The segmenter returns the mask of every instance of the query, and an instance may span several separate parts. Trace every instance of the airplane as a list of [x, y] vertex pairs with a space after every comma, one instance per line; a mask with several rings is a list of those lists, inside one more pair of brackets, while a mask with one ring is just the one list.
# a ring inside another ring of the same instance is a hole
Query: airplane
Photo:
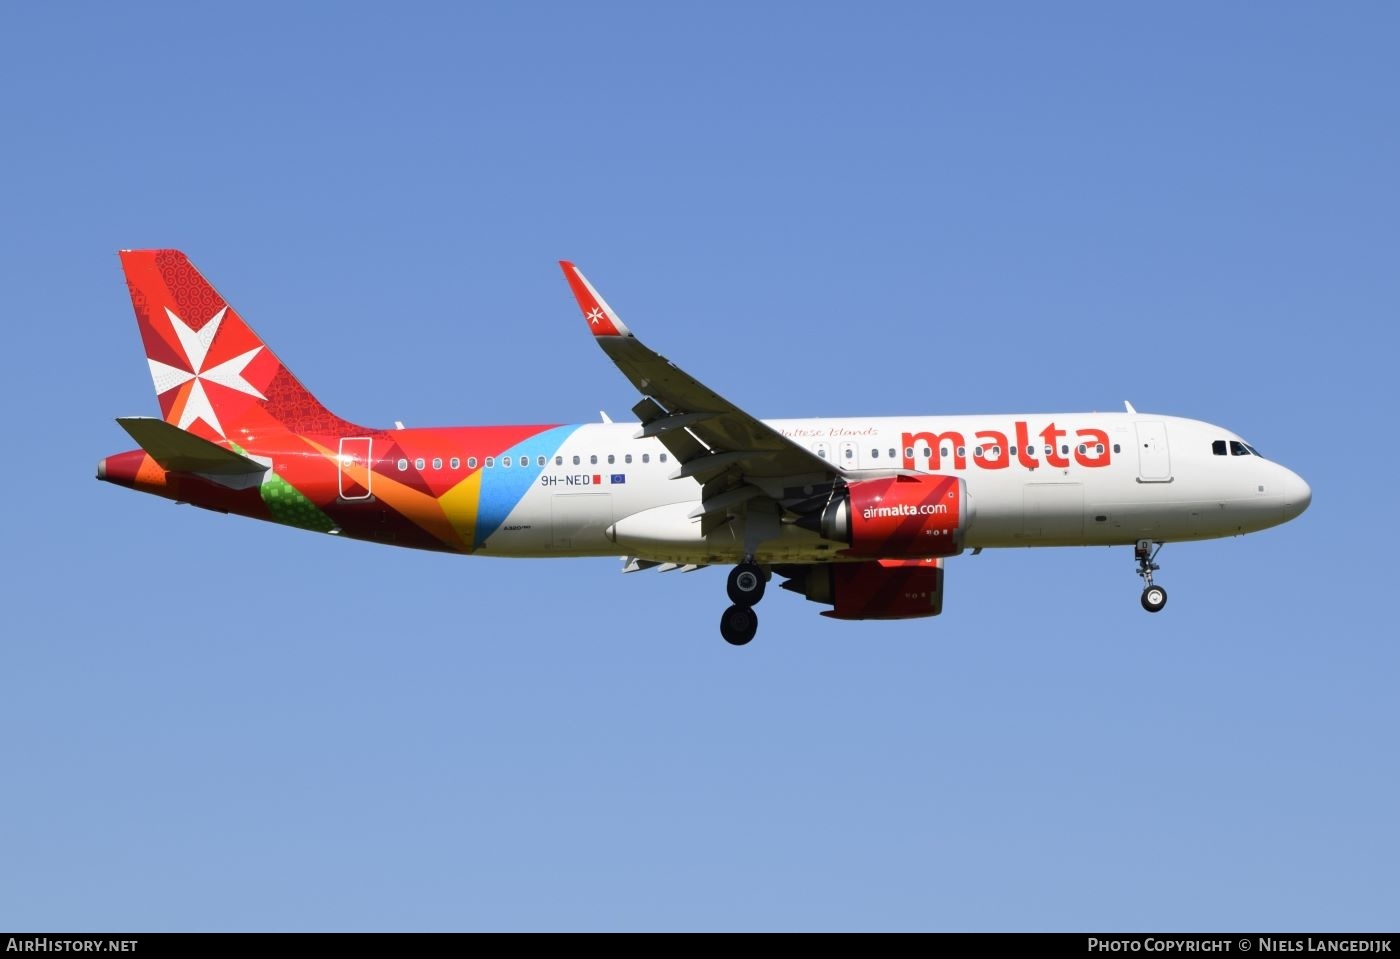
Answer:
[[641, 394], [634, 421], [557, 425], [369, 428], [340, 419], [316, 399], [178, 250], [124, 250], [119, 252], [162, 416], [117, 418], [140, 448], [101, 459], [97, 479], [181, 502], [345, 538], [454, 553], [509, 557], [623, 556], [625, 572], [731, 566], [720, 630], [727, 643], [744, 646], [758, 631], [757, 605], [775, 574], [782, 587], [826, 607], [821, 615], [849, 620], [936, 617], [943, 609], [945, 561], [970, 549], [1046, 546], [1132, 546], [1146, 611], [1160, 612], [1168, 595], [1153, 579], [1162, 544], [1242, 535], [1290, 521], [1311, 504], [1309, 484], [1227, 429], [1197, 420], [1136, 412], [1023, 414], [759, 420], [642, 344], [572, 262], [559, 262], [595, 341]]

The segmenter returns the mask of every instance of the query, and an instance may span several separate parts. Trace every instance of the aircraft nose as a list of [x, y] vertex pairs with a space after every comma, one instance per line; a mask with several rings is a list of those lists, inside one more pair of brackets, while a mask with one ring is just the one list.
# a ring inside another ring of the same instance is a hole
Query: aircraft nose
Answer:
[[1283, 491], [1283, 511], [1285, 521], [1293, 519], [1304, 512], [1311, 503], [1312, 492], [1308, 483], [1290, 470], [1284, 469], [1284, 476], [1281, 484]]

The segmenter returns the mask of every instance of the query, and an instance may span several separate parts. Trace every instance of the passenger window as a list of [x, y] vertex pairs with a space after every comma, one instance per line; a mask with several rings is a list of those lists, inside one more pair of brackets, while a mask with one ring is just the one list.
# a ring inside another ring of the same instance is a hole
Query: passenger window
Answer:
[[615, 456], [612, 454], [607, 454], [607, 461], [608, 465], [613, 465], [615, 462]]
[[853, 450], [848, 447], [844, 451], [844, 457], [848, 460], [853, 459]]
[[961, 458], [966, 456], [966, 448], [962, 446], [957, 448], [957, 456]]
[[542, 455], [537, 457], [537, 467], [544, 467], [546, 464], [546, 457]]
[[490, 457], [488, 456], [485, 460], [485, 467], [489, 469], [494, 467], [494, 457]]
[[1017, 447], [1013, 445], [1009, 447], [1009, 456], [1017, 456]]
[[469, 469], [476, 469], [477, 467], [478, 461], [476, 457], [469, 457], [467, 461], [467, 465]]
[[1087, 452], [1087, 448], [1085, 444], [1079, 444], [1077, 449], [1079, 454], [1082, 455]]
[[597, 465], [598, 459], [597, 454], [591, 454], [590, 457], [590, 465]]
[[424, 458], [415, 458], [415, 469], [420, 471], [424, 469], [426, 464]]
[[1053, 447], [1047, 444], [1044, 448], [1044, 455], [1048, 457], [1053, 455]]
[[501, 459], [501, 464], [504, 468], [508, 468], [512, 466], [512, 458], [509, 456], [503, 456]]
[[633, 460], [632, 458], [632, 454], [628, 453], [630, 454], [625, 454], [624, 459], [624, 463], [631, 464]]
[[911, 447], [906, 447], [904, 452], [905, 458], [913, 459], [914, 455], [914, 449]]
[[878, 449], [871, 449], [871, 456], [876, 459], [879, 458], [880, 453]]
[[1113, 452], [1116, 454], [1121, 452], [1120, 444], [1115, 443], [1113, 446]]
[[1068, 445], [1062, 445], [1061, 450], [1061, 454], [1067, 456], [1070, 450]]
[[1104, 453], [1104, 448], [1103, 444], [1096, 444], [1096, 454], [1100, 455]]
[[892, 459], [896, 458], [897, 454], [896, 449], [890, 448], [888, 451], [888, 457]]
[[440, 470], [442, 467], [442, 459], [439, 457], [435, 457], [432, 462], [432, 468], [435, 470]]
[[460, 469], [461, 462], [458, 457], [452, 457], [449, 464], [450, 468], [454, 471]]
[[950, 451], [949, 448], [941, 448], [940, 453], [941, 458], [947, 459], [950, 455]]
[[827, 454], [825, 449], [819, 449], [817, 454], [822, 458], [826, 460]]
[[555, 455], [555, 466], [563, 466], [563, 459], [562, 455]]
[[984, 448], [980, 446], [975, 448], [974, 449], [974, 456], [979, 457], [983, 456]]
[[1001, 451], [999, 446], [993, 446], [991, 452], [992, 458], [999, 458], [1001, 455]]
[[642, 453], [642, 463], [646, 464], [650, 462], [650, 457], [649, 453]]
[[1213, 455], [1222, 456], [1226, 455], [1227, 451], [1226, 447], [1227, 447], [1226, 441], [1222, 440], [1217, 440], [1212, 442], [1212, 449]]
[[581, 465], [581, 460], [579, 455], [573, 455], [572, 460], [572, 464], [576, 466]]
[[663, 453], [659, 454], [658, 458], [660, 463], [667, 463], [667, 453]]
[[397, 462], [397, 467], [399, 471], [406, 471], [408, 467], [408, 460], [405, 458], [400, 458]]

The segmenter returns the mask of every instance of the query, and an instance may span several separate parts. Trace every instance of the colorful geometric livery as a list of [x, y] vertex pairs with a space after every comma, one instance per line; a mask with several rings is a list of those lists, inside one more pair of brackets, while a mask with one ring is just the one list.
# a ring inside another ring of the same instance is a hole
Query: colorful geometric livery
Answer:
[[[220, 447], [248, 456], [251, 461], [240, 473], [216, 472], [167, 469], [147, 448], [106, 458], [98, 470], [103, 479], [175, 500], [306, 529], [410, 547], [468, 553], [480, 548], [540, 476], [542, 460], [551, 458], [575, 428], [552, 425], [463, 427], [447, 429], [383, 430], [354, 425], [332, 414], [306, 389], [181, 252], [172, 250], [122, 251], [121, 258], [164, 422]], [[514, 469], [484, 470], [487, 461], [518, 464]]]
[[633, 423], [386, 429], [354, 425], [327, 410], [178, 250], [122, 251], [120, 255], [162, 417], [122, 417], [118, 421], [140, 448], [101, 460], [98, 478], [165, 498], [326, 534], [429, 550], [517, 557], [613, 555], [624, 552], [624, 571], [731, 565], [720, 633], [738, 646], [755, 636], [758, 604], [772, 576], [839, 619], [895, 619], [939, 615], [944, 605], [946, 557], [990, 547], [1131, 545], [1148, 611], [1162, 610], [1167, 593], [1152, 580], [1161, 543], [1238, 535], [1284, 523], [1306, 509], [1312, 493], [1302, 479], [1223, 428], [1191, 419], [1136, 413], [1031, 414], [759, 420], [644, 345], [572, 262], [560, 263], [594, 341], [640, 393]]

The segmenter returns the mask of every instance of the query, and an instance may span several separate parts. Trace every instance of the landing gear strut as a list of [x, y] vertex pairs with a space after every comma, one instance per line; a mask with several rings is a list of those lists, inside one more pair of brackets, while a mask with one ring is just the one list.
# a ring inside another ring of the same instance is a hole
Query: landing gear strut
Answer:
[[749, 556], [732, 570], [728, 576], [727, 593], [733, 604], [722, 615], [720, 629], [723, 638], [732, 645], [745, 645], [753, 639], [758, 627], [758, 618], [752, 607], [764, 596], [767, 577], [761, 568]]
[[1145, 587], [1141, 595], [1141, 605], [1149, 612], [1159, 612], [1167, 603], [1167, 594], [1164, 588], [1154, 584], [1152, 574], [1161, 568], [1155, 561], [1155, 557], [1164, 544], [1149, 540], [1139, 540], [1136, 545], [1134, 554], [1138, 565], [1137, 574], [1143, 579]]

